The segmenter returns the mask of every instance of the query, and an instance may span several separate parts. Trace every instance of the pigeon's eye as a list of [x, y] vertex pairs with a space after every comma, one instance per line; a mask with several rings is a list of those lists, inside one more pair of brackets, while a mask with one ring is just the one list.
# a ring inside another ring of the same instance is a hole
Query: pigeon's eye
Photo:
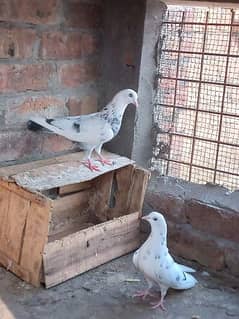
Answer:
[[159, 219], [156, 217], [154, 217], [153, 220], [156, 221]]
[[130, 92], [128, 96], [131, 98], [133, 97], [133, 94], [131, 93]]

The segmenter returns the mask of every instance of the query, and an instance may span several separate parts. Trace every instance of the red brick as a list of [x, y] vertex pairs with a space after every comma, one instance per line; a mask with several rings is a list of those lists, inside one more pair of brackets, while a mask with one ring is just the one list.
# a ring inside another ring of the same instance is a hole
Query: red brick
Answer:
[[166, 219], [171, 219], [169, 220], [175, 221], [179, 223], [186, 223], [184, 199], [180, 198], [181, 197], [172, 196], [168, 194], [160, 192], [156, 192], [148, 191], [146, 194], [145, 198], [145, 202], [154, 210], [159, 211], [163, 213]]
[[187, 259], [196, 261], [203, 265], [208, 267], [214, 270], [221, 270], [225, 267], [224, 252], [224, 246], [219, 243], [221, 242], [210, 236], [209, 236], [204, 233], [197, 231], [187, 224], [174, 226], [176, 225], [168, 222], [169, 230], [169, 246], [176, 255], [183, 257]]
[[13, 91], [19, 92], [29, 90], [43, 90], [48, 88], [48, 82], [54, 71], [52, 66], [49, 64], [42, 64], [20, 65], [6, 65], [0, 64], [0, 90], [2, 93], [9, 92], [15, 92]]
[[98, 78], [99, 74], [98, 65], [95, 63], [83, 63], [79, 64], [73, 64], [63, 65], [60, 69], [60, 80], [61, 84], [67, 87], [76, 87], [83, 83], [96, 80]]
[[97, 43], [96, 38], [90, 34], [86, 34], [71, 32], [48, 32], [43, 34], [41, 48], [41, 57], [44, 59], [48, 58], [57, 59], [65, 59], [80, 58], [81, 56], [85, 56], [90, 55], [96, 52], [97, 47]]
[[41, 57], [44, 58], [62, 59], [73, 58], [80, 58], [82, 53], [81, 34], [79, 33], [72, 33], [54, 32], [50, 32], [48, 33], [44, 33], [42, 38], [41, 53]]
[[219, 237], [234, 241], [239, 243], [239, 231], [238, 233], [239, 226], [239, 213], [206, 204], [193, 200], [186, 203], [186, 215], [191, 225], [195, 228], [203, 231], [209, 234], [215, 235]]
[[43, 115], [47, 117], [61, 116], [68, 114], [67, 109], [65, 106], [65, 100], [63, 99], [52, 96], [44, 96], [40, 97], [26, 98], [23, 101], [18, 99], [14, 101], [11, 100], [7, 103], [8, 107], [5, 115], [6, 125], [18, 124], [18, 126], [21, 122], [25, 123], [28, 120], [30, 116], [34, 114]]
[[93, 113], [97, 111], [97, 97], [95, 96], [89, 95], [91, 96], [86, 96], [82, 98], [70, 98], [67, 102], [67, 106], [71, 115], [73, 116], [77, 115]]
[[54, 24], [58, 22], [59, 16], [58, 10], [59, 10], [60, 0], [50, 0], [46, 1], [42, 0], [1, 0], [0, 5], [0, 21], [17, 21], [36, 24]]
[[81, 1], [69, 0], [67, 1], [66, 2], [66, 6], [64, 12], [65, 18], [65, 22], [68, 27], [87, 28], [98, 28], [102, 26], [102, 8], [101, 6], [96, 4], [82, 3]]
[[43, 155], [53, 154], [64, 151], [70, 150], [75, 146], [72, 142], [60, 136], [37, 132], [23, 130], [21, 131], [13, 131], [5, 133], [0, 133], [0, 162], [16, 160], [20, 160], [26, 158], [30, 158], [34, 157], [38, 158]]
[[26, 29], [10, 29], [0, 28], [0, 58], [27, 58], [32, 57], [33, 53], [34, 46], [36, 39], [36, 32], [32, 30]]
[[82, 45], [82, 55], [84, 56], [88, 56], [93, 54], [97, 52], [98, 49], [99, 51], [99, 39], [95, 36], [91, 34], [87, 33], [83, 33], [85, 34], [82, 34], [82, 41], [81, 39]]
[[26, 157], [33, 156], [40, 152], [41, 142], [42, 137], [38, 134], [28, 131], [10, 131], [12, 132], [0, 133], [0, 162], [4, 161], [8, 161], [22, 159]]
[[51, 134], [43, 136], [42, 147], [42, 152], [46, 154], [58, 153], [61, 152], [73, 149], [73, 147], [76, 145], [69, 140], [61, 136], [57, 135], [49, 135]]

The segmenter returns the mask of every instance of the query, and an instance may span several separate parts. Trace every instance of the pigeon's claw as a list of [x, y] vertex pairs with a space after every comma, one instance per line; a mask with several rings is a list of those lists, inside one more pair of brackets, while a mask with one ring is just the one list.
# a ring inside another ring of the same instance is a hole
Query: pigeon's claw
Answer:
[[160, 298], [159, 302], [155, 303], [151, 303], [152, 307], [151, 308], [153, 309], [160, 308], [164, 311], [166, 311], [166, 308], [164, 306], [162, 298], [161, 300]]
[[94, 171], [101, 171], [97, 165], [94, 165], [90, 159], [85, 160], [87, 161], [82, 161], [83, 166], [84, 164], [88, 169], [89, 167], [89, 170], [93, 172]]
[[104, 164], [109, 165], [113, 165], [113, 162], [110, 160], [109, 160], [98, 153], [98, 157], [99, 157], [98, 161], [103, 165], [106, 165]]
[[100, 163], [104, 166], [105, 164], [108, 165], [113, 165], [113, 162], [111, 160], [101, 157], [97, 160], [101, 162]]
[[151, 293], [148, 289], [141, 291], [137, 291], [133, 296], [133, 298], [138, 297], [142, 298], [143, 300], [148, 296], [155, 297], [155, 295]]

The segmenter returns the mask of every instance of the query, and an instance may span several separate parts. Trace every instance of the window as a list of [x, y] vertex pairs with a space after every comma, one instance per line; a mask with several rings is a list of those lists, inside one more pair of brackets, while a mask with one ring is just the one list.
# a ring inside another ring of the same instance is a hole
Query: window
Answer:
[[162, 175], [168, 175], [198, 183], [210, 182], [223, 185], [232, 190], [239, 188], [239, 10], [219, 8], [180, 8], [170, 6], [167, 12], [161, 30], [161, 45], [158, 55], [158, 85], [154, 111], [154, 149], [152, 161], [153, 169], [159, 170]]

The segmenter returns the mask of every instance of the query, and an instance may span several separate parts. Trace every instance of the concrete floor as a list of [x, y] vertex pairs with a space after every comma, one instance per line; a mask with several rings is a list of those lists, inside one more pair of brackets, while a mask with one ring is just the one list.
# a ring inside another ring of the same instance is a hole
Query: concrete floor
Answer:
[[[155, 310], [149, 308], [149, 299], [143, 302], [138, 299], [132, 299], [131, 296], [136, 290], [144, 287], [145, 283], [142, 277], [135, 269], [131, 261], [132, 256], [128, 255], [120, 258], [48, 290], [42, 287], [37, 289], [23, 282], [7, 271], [0, 267], [0, 319], [95, 319], [154, 319], [158, 318], [167, 319], [218, 319], [239, 318], [239, 289], [227, 283], [215, 278], [201, 271], [197, 272], [196, 276], [200, 283], [193, 289], [181, 292], [179, 291], [169, 291], [165, 301], [167, 312], [163, 312], [159, 309]], [[137, 282], [133, 282], [129, 279], [141, 279]]]

